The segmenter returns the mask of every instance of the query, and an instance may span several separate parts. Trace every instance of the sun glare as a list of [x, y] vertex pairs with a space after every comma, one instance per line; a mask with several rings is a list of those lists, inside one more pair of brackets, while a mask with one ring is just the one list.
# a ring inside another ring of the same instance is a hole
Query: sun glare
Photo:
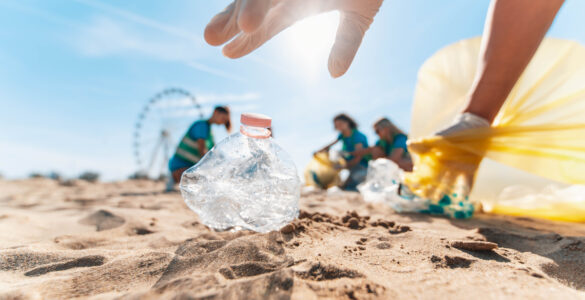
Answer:
[[311, 17], [301, 21], [289, 28], [284, 34], [283, 52], [290, 58], [291, 67], [299, 72], [302, 77], [312, 81], [322, 74], [327, 72], [327, 61], [329, 53], [335, 39], [335, 35], [339, 20], [339, 12], [331, 12], [324, 14]]

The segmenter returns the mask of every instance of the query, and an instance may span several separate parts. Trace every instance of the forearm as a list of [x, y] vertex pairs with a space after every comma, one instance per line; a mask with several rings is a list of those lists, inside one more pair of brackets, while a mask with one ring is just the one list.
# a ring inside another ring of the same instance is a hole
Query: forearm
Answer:
[[349, 161], [346, 165], [347, 168], [351, 168], [355, 166], [360, 163], [360, 162], [362, 158], [361, 156], [357, 156], [355, 157]]
[[392, 153], [388, 156], [388, 160], [389, 159], [398, 164], [400, 164], [401, 161], [403, 156], [404, 150], [402, 149], [396, 149], [392, 151]]
[[204, 140], [201, 139], [197, 141], [197, 148], [202, 158], [208, 151]]
[[338, 142], [337, 140], [327, 145], [318, 151], [316, 152], [322, 152], [329, 151], [330, 148]]
[[464, 112], [469, 112], [482, 117], [492, 122], [518, 79], [532, 58], [553, 21], [564, 0], [493, 0], [485, 24], [482, 47], [480, 51], [480, 61], [473, 86], [468, 96], [469, 102]]
[[374, 152], [375, 147], [369, 147], [367, 148], [355, 150], [352, 154], [356, 156], [361, 156], [369, 154], [372, 154], [373, 150]]

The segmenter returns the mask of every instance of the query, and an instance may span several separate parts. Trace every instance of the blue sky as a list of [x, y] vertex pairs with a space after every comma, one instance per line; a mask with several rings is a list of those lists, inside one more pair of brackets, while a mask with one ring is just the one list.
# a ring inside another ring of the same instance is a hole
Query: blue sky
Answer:
[[[0, 173], [7, 177], [23, 177], [34, 171], [45, 172], [56, 170], [68, 176], [74, 176], [85, 170], [99, 171], [105, 179], [123, 179], [136, 170], [132, 152], [132, 136], [138, 113], [152, 95], [168, 87], [180, 87], [190, 91], [201, 101], [206, 115], [216, 103], [232, 105], [236, 125], [242, 111], [262, 112], [273, 117], [277, 142], [288, 149], [302, 171], [313, 151], [335, 138], [331, 118], [339, 112], [347, 112], [357, 119], [363, 132], [374, 142], [371, 124], [378, 116], [388, 116], [405, 129], [409, 127], [411, 104], [418, 68], [435, 51], [455, 41], [481, 34], [488, 0], [412, 1], [386, 1], [367, 35], [349, 72], [340, 79], [330, 79], [326, 66], [328, 51], [335, 33], [337, 14], [331, 13], [309, 19], [282, 33], [252, 55], [238, 60], [224, 59], [219, 48], [206, 45], [202, 39], [202, 32], [208, 20], [230, 1], [178, 0], [169, 1], [25, 0], [0, 0]], [[551, 29], [550, 36], [573, 39], [585, 43], [585, 1], [568, 0]], [[213, 129], [220, 140], [225, 135], [225, 131], [219, 127]]]

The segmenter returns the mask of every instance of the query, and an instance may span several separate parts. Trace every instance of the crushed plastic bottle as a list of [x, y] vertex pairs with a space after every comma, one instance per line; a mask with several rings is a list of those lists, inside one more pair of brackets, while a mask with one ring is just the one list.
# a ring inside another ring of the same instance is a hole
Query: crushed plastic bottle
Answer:
[[369, 163], [366, 180], [358, 186], [358, 190], [362, 195], [366, 202], [381, 202], [387, 204], [394, 210], [398, 212], [416, 212], [432, 214], [447, 215], [459, 219], [468, 218], [472, 216], [474, 209], [473, 203], [469, 202], [467, 198], [464, 193], [445, 196], [437, 203], [433, 203], [428, 199], [422, 198], [412, 193], [408, 187], [402, 183], [404, 173], [393, 161], [383, 158], [369, 161]]
[[240, 131], [229, 136], [214, 147], [194, 166], [183, 173], [180, 185], [181, 192], [188, 207], [197, 213], [202, 223], [212, 228], [220, 230], [235, 229], [248, 229], [260, 232], [267, 232], [280, 229], [299, 215], [300, 181], [295, 164], [287, 153], [273, 141], [270, 130], [272, 118], [259, 114], [246, 113], [241, 115], [241, 126]]
[[366, 180], [357, 186], [358, 190], [362, 195], [365, 201], [375, 203], [380, 202], [390, 204], [394, 202], [394, 198], [397, 197], [397, 193], [402, 173], [399, 166], [390, 160], [383, 158], [375, 160], [370, 160], [366, 177]]
[[397, 212], [420, 212], [428, 209], [429, 202], [415, 197], [412, 195], [400, 189], [404, 187], [400, 184], [402, 180], [403, 173], [397, 164], [390, 160], [383, 158], [369, 161], [369, 163], [366, 180], [357, 187], [366, 202], [376, 203], [380, 202], [388, 205]]

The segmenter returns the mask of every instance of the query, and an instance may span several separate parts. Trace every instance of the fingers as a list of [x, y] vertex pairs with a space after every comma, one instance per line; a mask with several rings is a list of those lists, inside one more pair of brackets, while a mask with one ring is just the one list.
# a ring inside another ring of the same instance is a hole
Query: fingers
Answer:
[[236, 0], [229, 5], [225, 10], [218, 14], [210, 21], [205, 30], [204, 35], [206, 41], [211, 45], [217, 46], [225, 43], [242, 31], [249, 33], [256, 31], [262, 24], [270, 8], [271, 0]]
[[204, 38], [210, 45], [217, 46], [222, 44], [228, 41], [240, 32], [237, 22], [237, 16], [241, 2], [237, 0], [232, 3], [223, 11], [216, 15], [207, 25], [204, 32]]
[[261, 26], [252, 33], [242, 33], [229, 43], [223, 48], [223, 53], [226, 57], [233, 58], [239, 58], [248, 54], [258, 48], [277, 34], [293, 24], [303, 16], [293, 15], [290, 13], [295, 11], [295, 8], [286, 5], [288, 3], [294, 3], [286, 0], [284, 5], [279, 5], [270, 9]]
[[241, 30], [246, 33], [251, 33], [255, 31], [260, 27], [264, 20], [266, 15], [270, 9], [271, 0], [242, 0], [241, 8], [239, 12], [238, 19], [238, 25]]
[[339, 77], [346, 73], [352, 62], [361, 44], [365, 33], [372, 21], [364, 18], [352, 12], [341, 13], [341, 18], [337, 33], [336, 39], [331, 51], [328, 64], [329, 71], [332, 77], [335, 78]]

